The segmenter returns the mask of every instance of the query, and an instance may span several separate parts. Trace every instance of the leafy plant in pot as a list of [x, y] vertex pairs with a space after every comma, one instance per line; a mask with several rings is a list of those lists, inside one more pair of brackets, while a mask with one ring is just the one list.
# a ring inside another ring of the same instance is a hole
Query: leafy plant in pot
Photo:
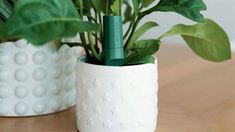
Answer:
[[[79, 50], [76, 48], [71, 48], [65, 45], [57, 52], [55, 52], [56, 47], [54, 42], [50, 42], [43, 46], [35, 46], [30, 44], [25, 40], [21, 37], [13, 36], [9, 38], [4, 38], [4, 37], [0, 39], [0, 116], [15, 116], [19, 117], [24, 116], [33, 116], [42, 115], [46, 114], [53, 113], [69, 108], [75, 105], [75, 100], [74, 102], [76, 96], [74, 84], [75, 69], [74, 68], [76, 62], [75, 51]], [[15, 0], [0, 0], [0, 31], [4, 32], [2, 28], [5, 26], [14, 7]], [[11, 29], [16, 29], [20, 24], [17, 20], [12, 27], [11, 25]]]
[[[231, 58], [231, 53], [230, 44], [227, 36], [223, 29], [210, 19], [205, 19], [200, 12], [206, 10], [206, 6], [202, 0], [161, 0], [157, 3], [152, 0], [91, 0], [86, 1], [80, 0], [68, 1], [54, 0], [18, 0], [13, 14], [7, 23], [2, 29], [1, 34], [1, 38], [5, 38], [20, 37], [28, 39], [33, 44], [40, 45], [53, 40], [58, 40], [64, 37], [68, 37], [75, 36], [78, 32], [82, 42], [73, 43], [69, 43], [70, 46], [81, 46], [84, 48], [86, 55], [78, 59], [77, 72], [77, 87], [78, 92], [76, 113], [77, 111], [77, 123], [78, 129], [82, 132], [95, 132], [99, 131], [106, 132], [130, 132], [134, 131], [141, 132], [153, 132], [156, 126], [157, 108], [157, 61], [152, 55], [158, 51], [162, 39], [172, 35], [181, 35], [186, 42], [193, 51], [200, 56], [205, 59], [217, 62], [225, 61]], [[198, 23], [194, 25], [187, 25], [179, 24], [173, 27], [166, 33], [155, 39], [141, 40], [140, 38], [144, 33], [159, 25], [153, 21], [140, 25], [140, 21], [153, 12], [175, 12]], [[120, 21], [123, 17], [123, 23], [129, 23], [129, 27], [123, 36]], [[19, 27], [15, 29], [12, 28], [18, 21]], [[121, 9], [125, 6], [125, 12]]]

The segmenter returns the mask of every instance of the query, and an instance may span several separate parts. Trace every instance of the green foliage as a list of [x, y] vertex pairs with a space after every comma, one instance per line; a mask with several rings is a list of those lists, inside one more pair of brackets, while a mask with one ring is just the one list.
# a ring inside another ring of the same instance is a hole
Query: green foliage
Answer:
[[136, 57], [130, 60], [125, 62], [127, 65], [136, 65], [140, 64], [153, 63], [155, 62], [155, 58], [151, 55], [147, 56], [142, 56]]
[[113, 4], [111, 5], [111, 9], [114, 15], [118, 15], [118, 16], [122, 15], [121, 12], [122, 14], [121, 9], [123, 2], [123, 0], [115, 0]]
[[[82, 21], [79, 15], [71, 1], [51, 0], [50, 1], [46, 0], [18, 0], [11, 18], [8, 21], [8, 22], [3, 28], [1, 32], [1, 38], [8, 39], [11, 37], [18, 38], [25, 38], [35, 45], [40, 45], [52, 40], [57, 40], [63, 37], [67, 37], [76, 36], [77, 32], [88, 31], [86, 32], [97, 31], [99, 29], [97, 24], [89, 23], [91, 22]], [[16, 25], [17, 22], [17, 27]]]
[[137, 16], [139, 12], [140, 0], [132, 0], [134, 8], [134, 15]]
[[137, 40], [148, 31], [153, 28], [157, 26], [158, 26], [158, 24], [154, 22], [148, 22], [146, 23], [139, 28], [133, 35], [133, 36], [130, 41], [129, 44], [129, 46], [126, 50], [130, 49], [129, 48], [129, 47], [133, 46], [131, 45], [137, 41], [135, 40]]
[[[226, 60], [231, 58], [231, 51], [228, 37], [221, 27], [211, 20], [205, 19], [201, 13], [201, 11], [206, 10], [206, 6], [202, 0], [161, 0], [153, 6], [154, 0], [17, 0], [13, 13], [9, 19], [6, 19], [11, 15], [6, 11], [13, 6], [12, 1], [14, 0], [4, 0], [10, 2], [4, 5], [4, 11], [3, 8], [3, 4], [0, 5], [0, 24], [2, 24], [7, 20], [5, 25], [0, 27], [0, 40], [4, 40], [6, 41], [13, 38], [25, 38], [36, 45], [40, 45], [48, 41], [55, 40], [59, 40], [65, 37], [71, 37], [79, 33], [82, 42], [74, 43], [70, 46], [82, 46], [85, 50], [87, 56], [92, 63], [103, 64], [103, 54], [102, 48], [103, 38], [103, 33], [102, 29], [103, 25], [102, 15], [123, 15], [123, 23], [128, 23], [129, 27], [127, 31], [123, 36], [125, 45], [125, 61], [126, 65], [149, 63], [154, 63], [154, 59], [152, 55], [159, 50], [160, 40], [165, 37], [173, 35], [181, 35], [186, 42], [194, 52], [205, 59], [218, 62]], [[190, 26], [180, 24], [175, 26], [168, 32], [157, 39], [144, 40], [140, 40], [141, 36], [158, 25], [156, 22], [147, 22], [141, 25], [140, 23], [145, 17], [154, 12], [175, 12], [189, 19], [200, 23]], [[122, 11], [122, 7], [126, 7], [124, 11]]]
[[[147, 63], [150, 63], [155, 62], [151, 60], [153, 59], [149, 59], [149, 56], [151, 56], [156, 52], [159, 50], [160, 41], [158, 40], [150, 39], [148, 40], [142, 40], [138, 41], [131, 46], [125, 59], [126, 63], [129, 64], [137, 64], [141, 62], [139, 61], [145, 61], [143, 62], [151, 61]], [[146, 59], [148, 60], [145, 60]]]
[[94, 8], [97, 12], [105, 11], [106, 7], [105, 8], [105, 3], [108, 1], [104, 0], [91, 0], [91, 3]]
[[153, 3], [155, 1], [153, 0], [141, 0], [141, 3], [143, 7], [147, 7]]
[[124, 18], [123, 22], [124, 24], [130, 21], [131, 21], [132, 17], [132, 8], [129, 3], [128, 0], [124, 0], [123, 3], [124, 5], [125, 3], [126, 7], [124, 13]]
[[223, 29], [220, 27], [214, 22], [211, 20], [207, 19], [206, 18], [205, 23], [201, 23], [194, 25], [190, 26], [181, 24], [174, 26], [171, 30], [164, 34], [161, 38], [174, 35], [181, 35], [183, 38], [194, 52], [205, 59], [214, 61], [218, 62], [226, 60], [231, 58], [231, 54], [230, 45], [228, 37]]
[[204, 19], [203, 15], [199, 13], [201, 12], [199, 11], [206, 10], [206, 6], [202, 0], [160, 0], [160, 1], [156, 7], [156, 10], [159, 11], [167, 11], [165, 12], [171, 11], [176, 12], [190, 19], [198, 22], [202, 22]]
[[149, 10], [146, 10], [148, 11], [142, 13], [141, 15], [146, 15], [155, 11], [171, 12], [175, 12], [185, 17], [195, 21], [198, 22], [202, 22], [204, 21], [204, 17], [203, 16], [200, 12], [201, 11], [208, 9], [202, 0], [160, 0], [160, 2], [155, 6]]
[[1, 0], [0, 3], [0, 25], [1, 23], [0, 27], [3, 23], [7, 22], [6, 21], [9, 17], [12, 11], [12, 9], [14, 5], [14, 1], [10, 0]]

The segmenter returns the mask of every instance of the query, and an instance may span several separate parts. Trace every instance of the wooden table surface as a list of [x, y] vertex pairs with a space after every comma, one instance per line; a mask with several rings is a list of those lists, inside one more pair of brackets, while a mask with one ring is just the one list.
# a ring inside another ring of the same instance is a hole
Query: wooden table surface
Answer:
[[[179, 46], [163, 45], [159, 54], [158, 52], [159, 70], [159, 114], [157, 132], [235, 132], [235, 61], [231, 60], [220, 64], [205, 61], [193, 54], [190, 49], [185, 46]], [[74, 108], [69, 110], [55, 114], [45, 116], [26, 118], [0, 118], [0, 132], [77, 132], [75, 124]], [[234, 53], [233, 57], [235, 57]]]

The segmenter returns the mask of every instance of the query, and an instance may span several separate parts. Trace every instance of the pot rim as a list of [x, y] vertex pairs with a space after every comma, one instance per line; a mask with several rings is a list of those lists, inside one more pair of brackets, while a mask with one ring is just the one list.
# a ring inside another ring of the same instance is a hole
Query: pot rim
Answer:
[[118, 69], [130, 69], [143, 67], [150, 66], [154, 65], [155, 66], [158, 62], [157, 58], [154, 56], [153, 56], [155, 60], [155, 63], [154, 64], [152, 63], [139, 64], [135, 65], [117, 66], [114, 66], [100, 65], [89, 63], [85, 62], [86, 60], [86, 55], [82, 55], [84, 56], [80, 56], [77, 60], [78, 65], [79, 63], [83, 65], [85, 65], [89, 67], [103, 68]]

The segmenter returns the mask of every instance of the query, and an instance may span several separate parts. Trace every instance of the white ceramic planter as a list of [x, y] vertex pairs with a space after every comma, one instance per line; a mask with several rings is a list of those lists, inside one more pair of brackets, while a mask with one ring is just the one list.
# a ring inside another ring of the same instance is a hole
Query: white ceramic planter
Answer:
[[16, 43], [11, 42], [0, 44], [0, 116], [29, 116], [42, 115], [57, 112], [69, 108], [75, 104], [76, 89], [75, 88], [75, 79], [74, 81], [75, 74], [76, 56], [78, 56], [78, 49], [72, 49], [67, 46], [63, 46], [58, 52], [55, 51], [55, 47], [53, 43], [51, 43], [41, 47], [35, 47], [23, 40], [15, 42]]
[[77, 70], [77, 89], [78, 95], [76, 100], [77, 104], [76, 110], [77, 116], [77, 127], [80, 132], [154, 132], [156, 127], [157, 115], [157, 93], [158, 89], [157, 76], [157, 64], [145, 64], [141, 65], [120, 67], [101, 66], [85, 63], [79, 60]]

